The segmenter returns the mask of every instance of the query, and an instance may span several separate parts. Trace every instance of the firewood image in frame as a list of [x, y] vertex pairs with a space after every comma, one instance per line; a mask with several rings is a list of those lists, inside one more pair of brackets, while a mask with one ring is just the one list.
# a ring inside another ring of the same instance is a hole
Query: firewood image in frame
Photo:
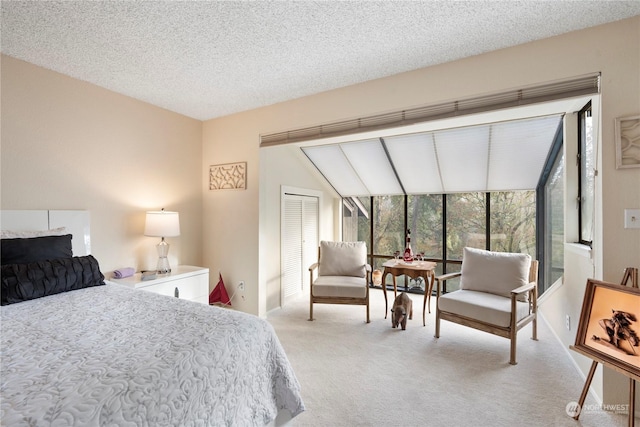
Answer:
[[629, 355], [637, 356], [640, 350], [634, 347], [640, 347], [640, 340], [637, 333], [632, 327], [637, 321], [637, 317], [633, 314], [625, 311], [617, 310], [612, 310], [612, 316], [607, 319], [601, 319], [597, 322], [607, 335], [603, 337], [594, 334], [591, 339], [611, 348]]

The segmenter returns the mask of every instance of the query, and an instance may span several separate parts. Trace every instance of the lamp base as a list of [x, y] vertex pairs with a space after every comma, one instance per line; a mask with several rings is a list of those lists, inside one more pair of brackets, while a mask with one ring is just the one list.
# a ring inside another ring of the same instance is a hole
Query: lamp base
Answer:
[[158, 259], [157, 268], [157, 270], [156, 270], [158, 274], [166, 274], [171, 272], [171, 269], [169, 265], [168, 259], [166, 257], [162, 257]]
[[168, 259], [167, 257], [170, 245], [166, 243], [163, 236], [161, 242], [157, 245], [158, 257], [157, 270], [156, 270], [158, 274], [166, 274], [171, 272], [171, 270]]

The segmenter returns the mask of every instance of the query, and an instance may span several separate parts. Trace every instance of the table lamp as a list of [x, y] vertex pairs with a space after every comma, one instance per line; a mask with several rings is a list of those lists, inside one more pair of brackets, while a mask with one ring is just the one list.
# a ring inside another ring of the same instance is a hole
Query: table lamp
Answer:
[[174, 237], [180, 235], [179, 216], [178, 212], [165, 211], [164, 208], [160, 211], [148, 211], [146, 214], [146, 219], [144, 235], [152, 237], [161, 237], [161, 241], [157, 246], [158, 256], [157, 273], [162, 274], [170, 273], [171, 271], [167, 257], [170, 245], [165, 241], [165, 237]]

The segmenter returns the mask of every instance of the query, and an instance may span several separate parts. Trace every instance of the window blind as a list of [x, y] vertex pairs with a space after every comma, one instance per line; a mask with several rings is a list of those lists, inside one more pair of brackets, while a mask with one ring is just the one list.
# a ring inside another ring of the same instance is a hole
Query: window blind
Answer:
[[324, 138], [402, 126], [446, 118], [521, 106], [586, 95], [600, 93], [600, 73], [595, 73], [562, 80], [471, 98], [446, 102], [376, 115], [269, 134], [261, 135], [260, 147], [265, 147]]

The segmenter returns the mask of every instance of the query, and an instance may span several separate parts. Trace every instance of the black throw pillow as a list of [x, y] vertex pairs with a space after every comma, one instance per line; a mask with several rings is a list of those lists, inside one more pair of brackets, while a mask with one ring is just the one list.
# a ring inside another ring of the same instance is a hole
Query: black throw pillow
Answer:
[[1, 265], [1, 288], [0, 305], [6, 305], [69, 291], [90, 287], [104, 285], [104, 276], [100, 271], [99, 264], [92, 255], [80, 257], [63, 258], [24, 264], [15, 264]]
[[61, 258], [69, 258], [73, 256], [72, 247], [72, 234], [58, 236], [46, 236], [30, 238], [22, 238], [0, 239], [0, 248], [1, 264], [23, 264]]

